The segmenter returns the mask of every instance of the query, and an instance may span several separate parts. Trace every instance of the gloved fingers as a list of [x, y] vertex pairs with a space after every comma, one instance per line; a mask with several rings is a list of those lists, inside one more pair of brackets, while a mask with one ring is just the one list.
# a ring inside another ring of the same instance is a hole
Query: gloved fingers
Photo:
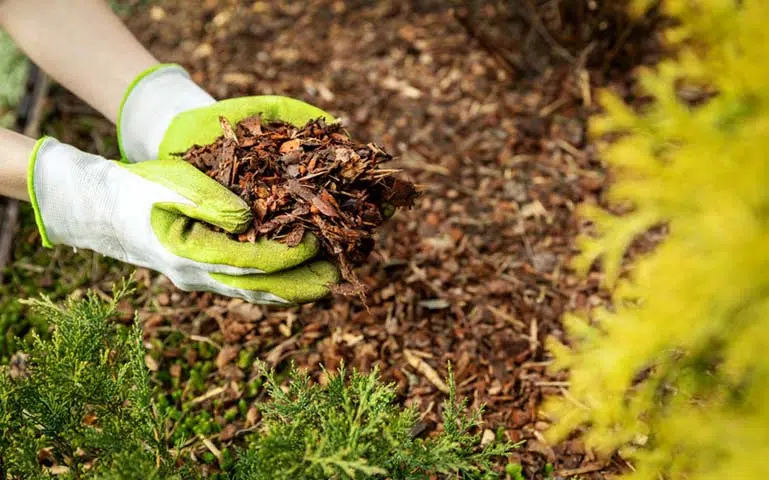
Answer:
[[213, 231], [209, 226], [180, 214], [156, 207], [152, 209], [150, 222], [156, 237], [165, 249], [176, 256], [204, 264], [205, 271], [233, 273], [232, 267], [244, 269], [255, 269], [261, 272], [272, 273], [293, 268], [315, 257], [319, 250], [319, 242], [316, 236], [308, 233], [296, 247], [290, 247], [280, 242], [264, 239], [260, 239], [255, 242], [243, 242], [230, 238], [227, 234]]
[[280, 120], [299, 126], [305, 124], [310, 120], [322, 117], [331, 122], [336, 121], [330, 114], [312, 105], [290, 97], [267, 95], [234, 98], [221, 101], [212, 105], [201, 107], [178, 114], [171, 123], [164, 136], [159, 148], [158, 159], [172, 158], [175, 153], [183, 152], [193, 145], [205, 145], [214, 142], [222, 133], [219, 117], [223, 116], [234, 125], [245, 118], [260, 114], [265, 122]]
[[118, 164], [123, 168], [151, 182], [162, 186], [188, 200], [190, 203], [174, 201], [174, 200], [156, 202], [155, 205], [169, 211], [180, 213], [188, 217], [203, 221], [233, 233], [238, 233], [247, 229], [252, 220], [251, 210], [244, 200], [184, 160], [178, 159], [169, 159], [131, 164]]
[[320, 300], [330, 294], [330, 286], [336, 284], [340, 281], [340, 274], [337, 268], [327, 261], [318, 261], [291, 269], [271, 274], [261, 274], [238, 276], [216, 273], [210, 274], [211, 278], [218, 284], [213, 287], [220, 294], [239, 297], [253, 303], [265, 303], [278, 304], [282, 301], [286, 304], [296, 305]]

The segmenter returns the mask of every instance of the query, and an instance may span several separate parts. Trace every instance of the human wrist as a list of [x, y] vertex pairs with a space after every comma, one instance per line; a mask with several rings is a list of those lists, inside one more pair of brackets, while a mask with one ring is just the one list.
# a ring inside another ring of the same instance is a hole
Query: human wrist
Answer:
[[171, 122], [179, 113], [215, 103], [215, 99], [194, 82], [183, 67], [173, 64], [159, 64], [141, 73], [127, 90], [119, 110], [117, 123], [118, 141], [122, 160], [134, 163], [157, 158], [159, 146]]
[[34, 147], [36, 140], [20, 133], [4, 128], [0, 128], [0, 149], [2, 156], [0, 162], [0, 195], [24, 201], [29, 201], [27, 181], [30, 154]]

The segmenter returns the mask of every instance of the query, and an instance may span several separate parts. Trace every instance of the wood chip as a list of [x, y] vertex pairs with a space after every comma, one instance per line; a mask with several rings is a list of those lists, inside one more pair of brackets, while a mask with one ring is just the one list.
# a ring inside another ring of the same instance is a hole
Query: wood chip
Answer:
[[301, 149], [301, 140], [297, 139], [293, 139], [285, 142], [280, 146], [279, 151], [281, 153], [286, 153]]
[[442, 392], [448, 394], [450, 390], [438, 373], [426, 362], [409, 350], [404, 350], [404, 356], [407, 361], [417, 372], [422, 374], [426, 379]]
[[197, 397], [190, 401], [190, 404], [193, 405], [201, 403], [218, 396], [222, 394], [226, 389], [225, 387], [221, 386], [212, 389], [207, 392], [201, 396]]
[[225, 345], [219, 352], [215, 360], [215, 364], [219, 370], [236, 358], [239, 352], [241, 347], [237, 345]]
[[216, 457], [219, 462], [222, 462], [222, 454], [220, 450], [207, 438], [206, 439], [203, 435], [199, 435], [199, 437], [208, 450]]

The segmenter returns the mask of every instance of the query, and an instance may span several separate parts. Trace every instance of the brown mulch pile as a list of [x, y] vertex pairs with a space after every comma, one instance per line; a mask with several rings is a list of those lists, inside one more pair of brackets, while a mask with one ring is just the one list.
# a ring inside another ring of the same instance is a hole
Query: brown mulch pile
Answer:
[[344, 133], [340, 122], [328, 123], [321, 118], [310, 121], [300, 128], [279, 120], [263, 124], [260, 114], [240, 120], [234, 128], [226, 118], [220, 117], [222, 135], [211, 144], [193, 146], [181, 155], [188, 162], [240, 196], [252, 209], [255, 216], [253, 224], [237, 237], [240, 241], [253, 242], [260, 238], [268, 238], [282, 242], [291, 247], [297, 246], [309, 231], [315, 234], [325, 251], [335, 259], [350, 288], [334, 286], [334, 292], [356, 294], [365, 302], [365, 290], [352, 268], [365, 262], [374, 246], [373, 233], [396, 208], [412, 208], [418, 195], [415, 185], [396, 176], [397, 170], [380, 168], [381, 164], [391, 160], [392, 156], [374, 144], [358, 144]]
[[[159, 350], [169, 331], [216, 346], [216, 368], [205, 380], [218, 397], [202, 397], [195, 405], [209, 410], [224, 429], [210, 440], [221, 448], [255, 425], [256, 411], [230, 422], [223, 419], [224, 411], [237, 405], [251, 371], [238, 364], [239, 353], [249, 351], [277, 366], [292, 360], [320, 376], [319, 363], [333, 370], [341, 362], [365, 370], [379, 364], [385, 379], [396, 383], [405, 403], [419, 406], [427, 432], [439, 420], [448, 361], [452, 363], [459, 390], [475, 406], [486, 403], [486, 435], [502, 430], [511, 441], [527, 441], [509, 460], [523, 463], [525, 479], [544, 478], [545, 464], [553, 464], [555, 476], [597, 480], [628, 467], [620, 457], [597, 458], [576, 440], [549, 447], [542, 436], [549, 424], [537, 411], [546, 395], [560, 395], [569, 387], [565, 375], [553, 376], [546, 371], [551, 359], [543, 344], [549, 335], [562, 339], [561, 314], [602, 304], [607, 296], [598, 289], [600, 274], [578, 279], [567, 265], [576, 252], [573, 242], [582, 227], [575, 210], [580, 203], [601, 203], [607, 176], [586, 133], [587, 118], [597, 111], [596, 89], [611, 88], [629, 100], [638, 96], [628, 75], [632, 66], [655, 62], [655, 38], [648, 29], [598, 21], [598, 14], [581, 5], [604, 7], [614, 2], [456, 1], [452, 11], [444, 0], [311, 0], [305, 1], [157, 0], [125, 17], [133, 32], [163, 61], [184, 64], [197, 82], [218, 98], [278, 93], [307, 101], [342, 119], [352, 137], [375, 141], [394, 157], [389, 166], [406, 171], [423, 189], [413, 209], [399, 211], [375, 233], [376, 246], [356, 274], [367, 288], [369, 309], [357, 298], [339, 297], [289, 310], [266, 308], [208, 294], [188, 294], [175, 290], [165, 278], [140, 269], [137, 278], [147, 291], [139, 298], [148, 344]], [[177, 348], [160, 351], [157, 369], [172, 372], [179, 361], [195, 364], [198, 359]], [[582, 28], [571, 46], [567, 21], [575, 15], [602, 27], [596, 42]], [[65, 119], [79, 108], [60, 101], [60, 115]], [[580, 10], [559, 16], [558, 5], [580, 5]], [[547, 4], [549, 12], [540, 16], [528, 7]]]

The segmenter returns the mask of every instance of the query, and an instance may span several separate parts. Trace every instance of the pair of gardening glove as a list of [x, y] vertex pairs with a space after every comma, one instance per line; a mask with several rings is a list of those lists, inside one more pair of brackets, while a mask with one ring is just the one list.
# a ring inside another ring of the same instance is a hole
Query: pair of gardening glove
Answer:
[[106, 256], [163, 273], [181, 290], [210, 291], [260, 304], [292, 305], [314, 301], [328, 295], [330, 285], [339, 282], [339, 271], [328, 262], [313, 260], [319, 249], [318, 239], [309, 233], [296, 248], [263, 238], [255, 243], [240, 242], [210, 228], [212, 224], [230, 233], [244, 232], [252, 223], [251, 207], [236, 195], [174, 154], [184, 152], [191, 146], [211, 143], [222, 133], [218, 117], [223, 116], [233, 123], [259, 113], [265, 121], [280, 120], [299, 125], [318, 117], [333, 118], [318, 108], [291, 98], [272, 96], [243, 97], [217, 102], [193, 82], [185, 70], [175, 65], [161, 65], [139, 75], [125, 95], [118, 118], [118, 137], [122, 159], [115, 161], [84, 152], [47, 136], [37, 142], [30, 159], [29, 192], [44, 245], [48, 247], [58, 244], [93, 250]]

